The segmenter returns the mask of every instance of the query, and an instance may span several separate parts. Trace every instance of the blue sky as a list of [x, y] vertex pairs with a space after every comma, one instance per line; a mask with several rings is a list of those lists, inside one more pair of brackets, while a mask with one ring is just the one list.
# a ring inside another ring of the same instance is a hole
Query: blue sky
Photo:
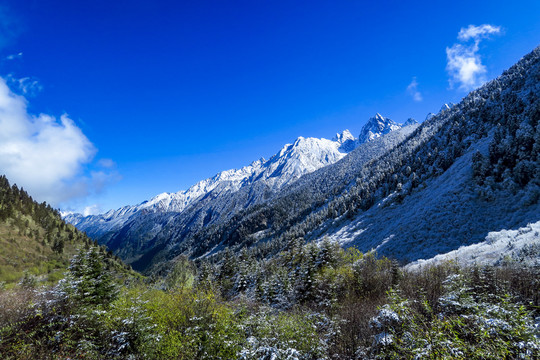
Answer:
[[[268, 157], [299, 136], [329, 137], [347, 128], [357, 136], [362, 126], [376, 111], [401, 123], [411, 116], [422, 121], [428, 112], [436, 112], [444, 102], [457, 102], [473, 87], [495, 77], [540, 44], [540, 1], [456, 1], [452, 2], [356, 1], [93, 1], [0, 1], [0, 75], [8, 105], [18, 109], [11, 118], [0, 122], [0, 133], [8, 134], [22, 122], [25, 129], [6, 137], [4, 149], [0, 148], [0, 166], [9, 178], [28, 189], [39, 200], [46, 200], [65, 210], [80, 210], [90, 206], [102, 210], [137, 203], [160, 193], [179, 191], [222, 170], [241, 167], [261, 157]], [[454, 53], [454, 67], [449, 66], [452, 49]], [[464, 57], [473, 63], [455, 63]]]

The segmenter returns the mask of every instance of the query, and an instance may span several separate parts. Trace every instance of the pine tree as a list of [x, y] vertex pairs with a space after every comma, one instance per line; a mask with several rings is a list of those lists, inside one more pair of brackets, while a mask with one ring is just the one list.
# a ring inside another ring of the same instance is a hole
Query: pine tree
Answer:
[[82, 250], [76, 255], [72, 259], [65, 278], [59, 285], [68, 294], [68, 298], [77, 306], [98, 305], [105, 307], [117, 296], [116, 286], [113, 282], [112, 278], [109, 273], [105, 268], [104, 257], [96, 247], [92, 247], [89, 251]]

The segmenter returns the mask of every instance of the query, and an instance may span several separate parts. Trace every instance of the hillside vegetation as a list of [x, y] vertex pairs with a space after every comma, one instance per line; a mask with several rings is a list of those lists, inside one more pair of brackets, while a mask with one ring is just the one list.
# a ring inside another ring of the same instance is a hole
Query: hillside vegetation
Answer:
[[59, 213], [48, 204], [35, 202], [29, 194], [15, 185], [11, 185], [5, 176], [0, 176], [0, 283], [10, 286], [22, 280], [55, 283], [62, 277], [69, 264], [69, 260], [81, 248], [98, 247], [100, 251], [107, 254], [110, 266], [130, 272], [121, 261], [71, 225], [64, 222]]
[[237, 259], [228, 251], [222, 264], [202, 263], [197, 265], [182, 257], [167, 277], [148, 284], [121, 285], [103, 270], [104, 255], [95, 248], [82, 251], [73, 258], [66, 277], [53, 287], [35, 287], [24, 285], [11, 290], [0, 291], [0, 353], [3, 359], [250, 359], [256, 360], [329, 359], [410, 359], [417, 358], [446, 359], [537, 359], [540, 355], [540, 335], [533, 319], [539, 315], [540, 287], [538, 269], [514, 264], [503, 267], [476, 267], [462, 268], [450, 263], [405, 273], [391, 260], [351, 249], [345, 250], [325, 240], [321, 245], [292, 242], [287, 250], [269, 260], [256, 260], [244, 250]]

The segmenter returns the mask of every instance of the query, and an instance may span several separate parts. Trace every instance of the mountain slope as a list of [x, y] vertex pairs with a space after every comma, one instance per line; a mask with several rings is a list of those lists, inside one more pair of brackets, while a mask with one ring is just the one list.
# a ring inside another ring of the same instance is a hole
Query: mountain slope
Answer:
[[[100, 240], [137, 269], [144, 270], [152, 263], [158, 263], [180, 253], [188, 252], [194, 256], [199, 256], [213, 248], [220, 241], [213, 238], [214, 230], [239, 219], [250, 209], [264, 208], [264, 203], [274, 201], [272, 196], [266, 201], [259, 199], [265, 193], [265, 189], [261, 183], [255, 183], [251, 186], [245, 187], [232, 194], [222, 194], [219, 189], [215, 189], [198, 201], [192, 204], [181, 213], [157, 213], [148, 215], [129, 222], [118, 231], [103, 236]], [[282, 188], [275, 196], [288, 198], [291, 202], [291, 206], [297, 206], [296, 211], [311, 211], [303, 205], [312, 202], [320, 202], [335, 189], [329, 185], [344, 184], [350, 180], [351, 170], [383, 154], [404, 140], [417, 126], [405, 127], [361, 145], [340, 161], [308, 174], [289, 185]], [[303, 199], [298, 198], [299, 193]]]
[[519, 264], [538, 268], [540, 264], [540, 220], [524, 227], [514, 230], [505, 230], [490, 232], [486, 237], [485, 241], [471, 245], [461, 247], [456, 250], [445, 253], [439, 254], [432, 258], [428, 259], [422, 259], [408, 264], [405, 269], [412, 270], [416, 270], [450, 261], [454, 261], [461, 266], [489, 265], [493, 266]]
[[[69, 259], [77, 252], [79, 248], [96, 246], [92, 240], [71, 225], [64, 222], [58, 212], [45, 203], [38, 204], [23, 189], [19, 189], [15, 184], [11, 186], [5, 176], [0, 176], [0, 283], [5, 282], [10, 285], [21, 280], [25, 272], [41, 281], [53, 283], [61, 278], [69, 263]], [[109, 253], [109, 265], [127, 272], [123, 264]]]
[[356, 147], [356, 141], [349, 131], [345, 130], [342, 134], [337, 134], [334, 140], [299, 137], [294, 143], [285, 145], [280, 151], [268, 160], [262, 159], [255, 161], [251, 164], [240, 169], [232, 169], [221, 172], [213, 177], [201, 181], [186, 190], [175, 193], [162, 193], [151, 199], [135, 206], [126, 206], [116, 210], [111, 210], [103, 214], [87, 216], [80, 214], [68, 214], [65, 219], [92, 237], [97, 238], [106, 233], [119, 228], [140, 214], [172, 212], [180, 212], [202, 197], [215, 190], [224, 193], [233, 193], [242, 188], [258, 182], [263, 182], [267, 193], [274, 193], [282, 187], [295, 181], [303, 175], [335, 162], [343, 157]]
[[[267, 256], [277, 253], [297, 238], [316, 242], [328, 236], [346, 246], [354, 245], [365, 251], [375, 249], [380, 253], [408, 262], [482, 241], [490, 231], [521, 227], [540, 218], [540, 131], [538, 122], [540, 115], [540, 52], [537, 48], [496, 79], [469, 94], [458, 104], [445, 105], [438, 114], [430, 117], [420, 125], [407, 126], [382, 135], [393, 124], [378, 114], [366, 125], [382, 133], [378, 137], [368, 128], [363, 133], [365, 142], [340, 160], [303, 176], [272, 192], [264, 181], [246, 181], [237, 191], [229, 192], [227, 184], [220, 183], [179, 213], [155, 212], [128, 221], [121, 228], [102, 236], [100, 240], [141, 270], [149, 270], [183, 253], [196, 257], [218, 254], [227, 247], [234, 249], [248, 247], [259, 256]], [[293, 146], [276, 157], [282, 158]]]
[[[238, 212], [247, 208], [268, 201], [303, 176], [334, 163], [361, 145], [347, 129], [332, 140], [299, 137], [293, 144], [287, 144], [275, 155], [268, 160], [261, 159], [242, 169], [224, 171], [209, 179], [203, 180], [185, 191], [174, 194], [161, 194], [150, 200], [136, 206], [128, 206], [99, 215], [85, 217], [79, 214], [67, 215], [66, 219], [91, 236], [107, 246], [128, 261], [132, 261], [142, 254], [165, 242], [179, 242], [207, 226], [223, 222]], [[375, 129], [377, 125], [384, 131], [402, 127], [387, 118], [383, 118], [378, 115], [368, 121], [363, 130], [367, 128]], [[388, 145], [397, 140], [390, 136], [388, 143], [376, 142], [371, 147], [375, 153], [388, 150]], [[367, 160], [374, 156], [363, 150], [361, 157]], [[373, 135], [373, 139], [380, 137], [378, 133]], [[402, 139], [404, 135], [400, 135], [396, 138]], [[415, 121], [408, 121], [409, 126]]]
[[347, 185], [330, 183], [328, 195], [313, 201], [300, 190], [275, 199], [261, 207], [248, 210], [225, 224], [204, 232], [199, 238], [209, 244], [204, 248], [252, 245], [256, 244], [267, 252], [278, 251], [294, 238], [301, 236], [308, 240], [318, 240], [328, 235], [345, 245], [356, 245], [362, 250], [376, 249], [381, 253], [407, 261], [433, 255], [483, 240], [489, 231], [519, 227], [538, 220], [540, 212], [538, 201], [540, 197], [540, 134], [538, 122], [540, 115], [540, 50], [537, 48], [501, 76], [468, 95], [458, 105], [443, 107], [441, 112], [423, 123], [404, 141], [382, 156], [354, 170]]

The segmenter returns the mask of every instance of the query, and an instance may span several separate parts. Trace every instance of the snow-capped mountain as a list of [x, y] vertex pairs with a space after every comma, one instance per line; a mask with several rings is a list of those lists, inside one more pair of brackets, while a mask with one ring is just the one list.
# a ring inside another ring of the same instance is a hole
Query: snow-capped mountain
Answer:
[[418, 120], [417, 122], [414, 118], [408, 118], [402, 126], [406, 127], [404, 126], [414, 125], [418, 124]]
[[402, 125], [396, 123], [390, 119], [382, 116], [381, 114], [377, 113], [374, 117], [370, 118], [367, 123], [363, 128], [359, 136], [358, 143], [364, 143], [389, 133], [390, 132], [399, 129]]
[[[228, 193], [217, 188], [176, 215], [169, 213], [140, 217], [126, 225], [111, 236], [102, 237], [101, 242], [106, 244], [114, 251], [118, 251], [119, 256], [127, 260], [137, 269], [142, 270], [148, 267], [149, 262], [155, 262], [155, 250], [164, 247], [164, 254], [157, 257], [168, 256], [182, 252], [190, 252], [194, 256], [200, 256], [207, 243], [214, 243], [213, 236], [205, 234], [205, 229], [221, 228], [229, 221], [235, 222], [244, 219], [242, 214], [249, 213], [250, 209], [264, 207], [268, 202], [272, 203], [282, 198], [286, 198], [294, 208], [290, 209], [294, 214], [296, 206], [303, 208], [307, 200], [315, 209], [320, 200], [330, 197], [340, 188], [346, 188], [348, 183], [355, 178], [357, 169], [383, 155], [412, 134], [418, 125], [403, 127], [366, 143], [358, 145], [354, 150], [338, 161], [305, 175], [275, 192], [270, 192], [265, 182], [254, 182], [243, 187], [235, 193]], [[256, 228], [263, 231], [269, 223], [258, 215], [251, 219], [257, 223]], [[145, 254], [140, 260], [134, 256]], [[283, 210], [289, 207], [276, 206]], [[230, 226], [229, 229], [235, 230], [236, 226]], [[140, 240], [147, 239], [145, 243]]]
[[[280, 195], [259, 206], [248, 208], [237, 216], [192, 235], [181, 234], [160, 238], [164, 245], [159, 258], [151, 253], [140, 268], [146, 268], [176, 254], [185, 253], [195, 257], [212, 255], [226, 248], [256, 247], [258, 251], [270, 256], [287, 247], [291, 240], [319, 241], [325, 238], [339, 242], [343, 246], [354, 246], [363, 251], [376, 250], [378, 254], [387, 255], [405, 262], [426, 258], [484, 241], [489, 233], [503, 229], [519, 229], [540, 221], [540, 126], [539, 122], [540, 94], [538, 79], [540, 72], [540, 46], [502, 75], [469, 94], [459, 104], [444, 106], [441, 111], [396, 141], [378, 151], [369, 146], [403, 131], [406, 127], [370, 141], [358, 147], [340, 161], [309, 174], [280, 191]], [[161, 232], [171, 233], [180, 223], [172, 223]], [[537, 239], [539, 235], [533, 230], [530, 235]], [[518, 241], [530, 242], [529, 236]]]
[[401, 125], [378, 114], [368, 121], [356, 140], [348, 131], [336, 135], [332, 140], [301, 138], [285, 146], [268, 160], [262, 159], [242, 169], [225, 171], [180, 193], [163, 194], [144, 203], [93, 217], [72, 216], [73, 222], [140, 271], [157, 270], [165, 262], [180, 254], [201, 257], [211, 256], [228, 247], [237, 250], [243, 247], [252, 247], [262, 256], [270, 256], [287, 247], [291, 240], [318, 241], [328, 237], [346, 246], [354, 245], [362, 251], [376, 250], [379, 254], [388, 255], [406, 262], [429, 257], [483, 241], [489, 232], [520, 228], [540, 220], [540, 175], [538, 171], [540, 142], [538, 110], [540, 106], [538, 79], [540, 71], [540, 47], [497, 78], [474, 91], [457, 104], [444, 104], [440, 111], [419, 125], [411, 118]]
[[262, 158], [240, 169], [234, 169], [223, 171], [210, 178], [200, 181], [186, 190], [175, 193], [163, 193], [137, 205], [124, 207], [97, 215], [84, 216], [80, 214], [70, 214], [65, 217], [66, 220], [94, 237], [105, 233], [121, 226], [138, 214], [161, 212], [180, 212], [196, 200], [218, 187], [229, 193], [238, 191], [241, 187], [254, 182], [263, 181], [272, 191], [276, 191], [283, 186], [294, 181], [306, 173], [311, 172], [339, 160], [355, 147], [350, 142], [356, 140], [349, 137], [350, 133], [347, 129], [335, 141], [324, 139], [299, 137], [294, 143], [285, 145], [280, 151], [268, 160]]
[[[153, 214], [171, 214], [161, 218], [159, 222], [167, 222], [178, 213], [182, 213], [185, 209], [190, 208], [183, 218], [191, 219], [185, 227], [195, 229], [231, 216], [246, 207], [267, 201], [277, 194], [281, 189], [293, 183], [306, 174], [335, 163], [362, 144], [380, 137], [392, 130], [400, 129], [402, 125], [396, 123], [378, 114], [366, 123], [361, 132], [364, 136], [363, 140], [357, 139], [347, 130], [337, 134], [332, 140], [300, 137], [294, 142], [286, 145], [277, 153], [268, 160], [262, 158], [243, 168], [223, 171], [210, 178], [200, 181], [186, 190], [175, 193], [162, 193], [149, 200], [134, 206], [127, 206], [101, 214], [86, 216], [79, 214], [68, 214], [65, 219], [94, 238], [99, 239], [107, 234], [107, 239], [115, 236], [115, 232], [130, 222], [137, 226], [145, 223], [144, 217]], [[151, 228], [152, 232], [159, 231], [159, 227], [154, 227], [149, 224], [144, 228]], [[211, 213], [200, 220], [201, 213]], [[405, 125], [417, 124], [409, 119]]]
[[[241, 188], [258, 182], [264, 183], [266, 192], [274, 193], [283, 187], [295, 181], [303, 175], [338, 161], [364, 141], [355, 139], [348, 129], [337, 134], [332, 140], [300, 137], [291, 144], [287, 144], [277, 153], [268, 160], [262, 158], [240, 169], [233, 169], [220, 172], [213, 177], [200, 181], [186, 190], [173, 193], [163, 193], [137, 205], [124, 207], [101, 214], [86, 216], [77, 213], [65, 215], [65, 219], [93, 237], [98, 237], [122, 226], [136, 216], [143, 214], [161, 212], [180, 212], [194, 202], [219, 187], [221, 194], [237, 192]], [[365, 125], [362, 134], [370, 134], [366, 141], [373, 139], [391, 130], [401, 128], [398, 124], [377, 114], [375, 124], [372, 119]]]

